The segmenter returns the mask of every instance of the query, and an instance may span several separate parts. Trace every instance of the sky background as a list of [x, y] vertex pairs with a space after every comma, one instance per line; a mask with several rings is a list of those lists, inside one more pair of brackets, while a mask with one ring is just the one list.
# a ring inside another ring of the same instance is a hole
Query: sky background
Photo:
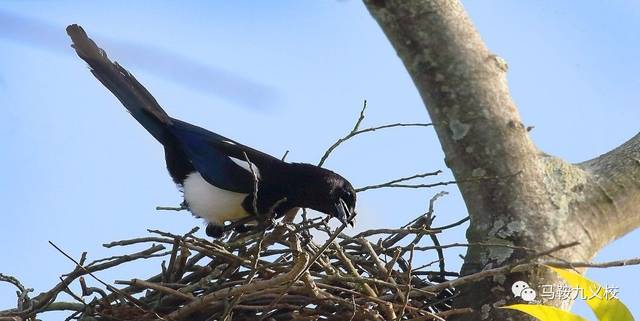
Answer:
[[[156, 212], [155, 205], [178, 205], [182, 198], [166, 173], [161, 146], [133, 120], [115, 98], [92, 75], [70, 47], [64, 29], [70, 23], [79, 23], [114, 59], [133, 72], [172, 116], [204, 127], [279, 157], [288, 149], [290, 161], [317, 163], [324, 150], [351, 128], [365, 98], [370, 103], [363, 127], [399, 122], [429, 122], [428, 115], [410, 79], [384, 35], [359, 1], [267, 1], [149, 2], [112, 1], [104, 4], [84, 2], [0, 1], [0, 202], [3, 214], [0, 218], [0, 271], [17, 277], [38, 293], [53, 287], [61, 274], [71, 271], [74, 265], [46, 243], [50, 240], [75, 257], [88, 250], [89, 260], [123, 253], [119, 249], [102, 249], [101, 244], [113, 240], [144, 236], [148, 227], [182, 234], [201, 222], [184, 213]], [[572, 162], [588, 160], [617, 146], [638, 132], [640, 92], [640, 1], [506, 1], [463, 1], [488, 47], [509, 62], [509, 84], [526, 126], [536, 126], [530, 135], [542, 150]], [[433, 128], [393, 129], [356, 138], [338, 148], [324, 166], [343, 174], [357, 187], [442, 168], [446, 174], [429, 182], [451, 179]], [[436, 225], [448, 224], [468, 215], [455, 186], [425, 190], [371, 190], [358, 195], [358, 229], [400, 226], [425, 211], [430, 197], [442, 190], [451, 194], [436, 203]], [[619, 296], [638, 318], [640, 314], [640, 267], [588, 271], [587, 275], [604, 285], [619, 287]], [[595, 260], [602, 261], [640, 256], [640, 231], [635, 231], [605, 248]], [[159, 270], [159, 259], [98, 273], [106, 281], [153, 275]], [[15, 307], [15, 290], [0, 282], [0, 308]], [[464, 225], [443, 235], [441, 243], [464, 242]], [[461, 262], [455, 249], [448, 252], [448, 269], [457, 270]], [[53, 313], [44, 316], [42, 320], [62, 320], [64, 315]], [[595, 320], [581, 303], [574, 310]]]

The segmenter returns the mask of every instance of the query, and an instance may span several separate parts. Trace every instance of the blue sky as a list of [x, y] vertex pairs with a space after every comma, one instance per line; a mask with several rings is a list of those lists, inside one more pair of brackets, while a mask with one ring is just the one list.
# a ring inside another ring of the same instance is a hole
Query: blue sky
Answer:
[[[69, 47], [63, 27], [78, 22], [113, 57], [135, 74], [172, 116], [189, 121], [277, 156], [290, 149], [289, 160], [316, 163], [326, 148], [351, 128], [364, 98], [370, 102], [364, 126], [398, 122], [429, 122], [428, 116], [407, 73], [377, 25], [358, 1], [198, 2], [111, 2], [107, 4], [84, 2], [0, 1], [0, 98], [3, 124], [0, 128], [0, 201], [4, 212], [0, 229], [1, 271], [18, 277], [38, 292], [49, 288], [74, 266], [46, 243], [49, 239], [76, 256], [87, 250], [91, 259], [119, 253], [100, 246], [107, 241], [144, 235], [148, 227], [183, 233], [200, 222], [185, 214], [157, 213], [155, 205], [177, 205], [181, 198], [164, 169], [162, 149], [94, 78]], [[615, 147], [638, 132], [640, 53], [640, 4], [635, 1], [490, 1], [465, 1], [467, 9], [490, 49], [509, 62], [509, 83], [526, 125], [535, 126], [531, 136], [543, 150], [573, 162], [584, 161]], [[429, 128], [394, 129], [357, 139], [340, 146], [326, 164], [360, 186], [446, 167], [434, 131]], [[399, 226], [424, 211], [431, 196], [443, 189], [452, 193], [437, 203], [438, 225], [450, 223], [467, 215], [455, 186], [428, 190], [385, 190], [366, 192], [359, 196], [359, 228]], [[640, 315], [640, 267], [588, 271], [589, 277], [620, 288], [620, 296], [636, 315]], [[640, 256], [638, 230], [607, 247], [596, 259], [609, 260]], [[137, 263], [99, 275], [106, 280], [149, 275], [158, 269], [159, 261]], [[11, 307], [15, 304], [14, 289], [0, 282], [0, 307]], [[445, 234], [442, 242], [464, 241], [464, 227]], [[456, 270], [460, 262], [453, 250], [447, 263]], [[59, 314], [50, 314], [45, 320], [60, 320]], [[578, 305], [581, 314], [591, 315]]]

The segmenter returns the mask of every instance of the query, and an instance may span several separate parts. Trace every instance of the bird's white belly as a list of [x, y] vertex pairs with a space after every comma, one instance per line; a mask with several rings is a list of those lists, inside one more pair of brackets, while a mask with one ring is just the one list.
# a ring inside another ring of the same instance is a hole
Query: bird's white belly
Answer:
[[188, 175], [183, 184], [184, 197], [192, 213], [204, 219], [208, 222], [218, 225], [224, 225], [225, 221], [234, 221], [249, 215], [242, 206], [242, 202], [248, 194], [233, 192], [221, 189], [214, 186], [205, 181], [199, 172], [195, 172]]

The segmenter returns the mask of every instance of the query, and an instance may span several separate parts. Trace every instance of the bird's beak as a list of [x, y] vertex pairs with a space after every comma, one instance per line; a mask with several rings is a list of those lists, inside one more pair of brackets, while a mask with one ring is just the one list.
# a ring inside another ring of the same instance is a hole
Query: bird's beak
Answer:
[[345, 201], [341, 198], [340, 197], [339, 201], [334, 204], [336, 211], [336, 218], [342, 223], [346, 225], [349, 224], [352, 228], [354, 225], [353, 216], [355, 216], [350, 210]]

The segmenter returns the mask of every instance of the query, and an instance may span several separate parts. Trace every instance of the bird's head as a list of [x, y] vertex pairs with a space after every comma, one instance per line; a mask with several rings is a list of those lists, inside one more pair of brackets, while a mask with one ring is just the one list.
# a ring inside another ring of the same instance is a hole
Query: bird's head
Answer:
[[300, 168], [300, 175], [295, 178], [301, 183], [298, 196], [300, 202], [299, 206], [309, 208], [329, 215], [336, 218], [345, 224], [354, 225], [353, 218], [355, 213], [356, 201], [356, 192], [350, 182], [340, 175], [332, 171], [314, 165], [295, 163], [294, 166]]
[[336, 218], [345, 224], [349, 224], [353, 227], [354, 223], [353, 219], [355, 216], [356, 196], [356, 192], [349, 181], [339, 175], [334, 173], [337, 177], [335, 178], [334, 185], [335, 188], [329, 192], [328, 198], [332, 208], [327, 211], [326, 213]]

